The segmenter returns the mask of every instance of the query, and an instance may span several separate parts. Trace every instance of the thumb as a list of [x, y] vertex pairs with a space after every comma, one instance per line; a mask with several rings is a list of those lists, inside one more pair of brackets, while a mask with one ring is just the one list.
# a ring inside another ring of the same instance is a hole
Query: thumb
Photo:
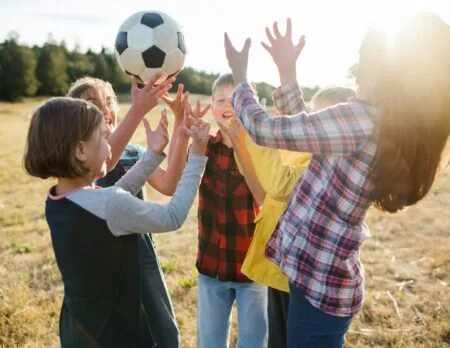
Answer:
[[144, 125], [146, 132], [146, 134], [148, 134], [152, 132], [152, 130], [150, 124], [148, 120], [144, 118], [142, 121]]
[[248, 54], [251, 44], [251, 38], [247, 38], [244, 45], [243, 51], [247, 54]]
[[167, 126], [168, 124], [167, 110], [165, 109], [163, 109], [161, 113], [161, 116], [159, 124], [162, 125], [163, 125]]
[[226, 135], [227, 134], [228, 135], [230, 130], [228, 126], [221, 120], [220, 120], [216, 123], [218, 123], [220, 129], [224, 131]]
[[299, 40], [299, 41], [295, 47], [295, 52], [296, 50], [297, 54], [299, 54], [301, 53], [306, 43], [305, 35], [302, 35]]

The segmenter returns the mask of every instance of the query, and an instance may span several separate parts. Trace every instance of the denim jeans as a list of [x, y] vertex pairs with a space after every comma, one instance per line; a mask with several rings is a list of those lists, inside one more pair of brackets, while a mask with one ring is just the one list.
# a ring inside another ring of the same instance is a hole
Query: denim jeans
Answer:
[[139, 239], [139, 244], [141, 271], [141, 292], [142, 299], [147, 316], [150, 322], [150, 327], [152, 335], [156, 343], [156, 348], [178, 348], [180, 339], [177, 325], [172, 304], [159, 261], [155, 251], [153, 242], [148, 234], [142, 234]]
[[302, 290], [290, 283], [289, 309], [287, 333], [288, 348], [341, 348], [345, 342], [345, 334], [348, 330], [353, 317], [339, 317], [328, 314], [312, 306], [306, 299]]
[[197, 322], [197, 326], [198, 348], [221, 348], [228, 347], [232, 307], [235, 299], [237, 303], [238, 325], [238, 337], [237, 348], [267, 348], [268, 330], [267, 307], [267, 287], [260, 284], [251, 282], [247, 283], [241, 283], [226, 281], [221, 281], [217, 279], [199, 274], [198, 279]]

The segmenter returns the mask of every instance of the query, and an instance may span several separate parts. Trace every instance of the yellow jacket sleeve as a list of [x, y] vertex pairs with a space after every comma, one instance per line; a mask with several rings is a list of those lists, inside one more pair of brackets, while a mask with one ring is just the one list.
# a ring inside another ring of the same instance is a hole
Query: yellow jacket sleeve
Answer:
[[[298, 152], [295, 161], [290, 161], [290, 163], [284, 163], [280, 150], [260, 146], [254, 143], [246, 133], [245, 143], [251, 158], [253, 166], [259, 181], [266, 194], [278, 201], [287, 201], [298, 180], [307, 167], [312, 155]], [[240, 169], [240, 162], [235, 154], [235, 158]]]

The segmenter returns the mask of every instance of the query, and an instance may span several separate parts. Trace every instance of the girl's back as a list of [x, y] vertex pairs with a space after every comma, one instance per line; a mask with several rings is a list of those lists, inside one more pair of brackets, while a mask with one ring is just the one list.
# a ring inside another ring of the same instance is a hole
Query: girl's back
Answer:
[[[61, 316], [61, 342], [63, 346], [106, 346], [111, 347], [138, 346], [149, 342], [139, 342], [141, 332], [149, 334], [148, 327], [139, 327], [141, 309], [140, 284], [137, 235], [132, 234], [116, 238], [109, 229], [105, 220], [71, 200], [84, 193], [79, 191], [62, 197], [49, 195], [46, 204], [46, 216], [50, 228], [52, 241], [58, 266], [61, 272], [65, 287], [63, 306]], [[103, 195], [99, 190], [97, 195]], [[116, 335], [119, 330], [122, 334]]]

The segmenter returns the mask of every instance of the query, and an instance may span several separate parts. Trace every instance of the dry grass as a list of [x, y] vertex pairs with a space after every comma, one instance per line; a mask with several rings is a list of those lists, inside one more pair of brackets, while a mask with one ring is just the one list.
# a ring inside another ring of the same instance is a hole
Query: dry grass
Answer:
[[[368, 219], [374, 237], [363, 246], [362, 256], [366, 270], [366, 282], [367, 296], [364, 308], [354, 321], [347, 337], [347, 347], [444, 347], [450, 345], [449, 287], [450, 281], [450, 178], [447, 174], [442, 177], [424, 202], [395, 216], [386, 216], [371, 210]], [[60, 306], [63, 289], [53, 255], [48, 231], [43, 215], [43, 210], [46, 191], [53, 182], [34, 179], [25, 175], [20, 164], [28, 123], [28, 117], [38, 101], [33, 100], [20, 104], [0, 103], [0, 299], [0, 347], [58, 347], [57, 331]], [[158, 249], [171, 293], [182, 335], [183, 347], [195, 347], [196, 337], [196, 273], [194, 264], [196, 252], [196, 203], [184, 226], [175, 232], [157, 236]], [[143, 144], [144, 134], [143, 129], [137, 132], [134, 141]], [[152, 192], [151, 199], [162, 201], [168, 199]], [[235, 341], [235, 321], [231, 337]]]

